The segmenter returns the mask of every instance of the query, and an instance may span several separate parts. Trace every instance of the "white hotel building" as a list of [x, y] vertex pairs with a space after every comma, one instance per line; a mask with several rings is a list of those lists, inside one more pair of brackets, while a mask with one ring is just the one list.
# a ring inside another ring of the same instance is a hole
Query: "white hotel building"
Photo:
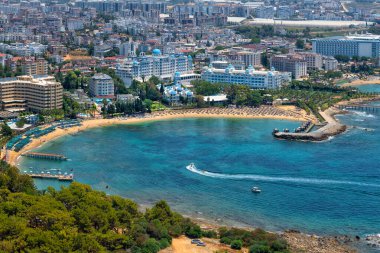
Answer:
[[236, 70], [231, 64], [225, 69], [217, 69], [210, 66], [205, 68], [201, 75], [201, 79], [214, 83], [239, 84], [250, 86], [250, 88], [257, 89], [273, 89], [278, 88], [282, 85], [290, 81], [291, 81], [291, 72], [281, 72], [272, 70], [268, 71], [257, 71], [251, 66], [244, 70]]
[[177, 71], [184, 74], [192, 73], [193, 67], [193, 62], [192, 57], [181, 54], [162, 55], [160, 49], [154, 49], [151, 56], [142, 55], [138, 57], [129, 57], [123, 60], [116, 65], [116, 74], [123, 80], [125, 85], [129, 87], [134, 79], [140, 81], [146, 80], [153, 76], [155, 76], [161, 79], [171, 79]]
[[114, 96], [114, 83], [112, 78], [106, 74], [98, 73], [93, 76], [90, 81], [89, 87], [90, 95], [94, 97], [103, 97]]

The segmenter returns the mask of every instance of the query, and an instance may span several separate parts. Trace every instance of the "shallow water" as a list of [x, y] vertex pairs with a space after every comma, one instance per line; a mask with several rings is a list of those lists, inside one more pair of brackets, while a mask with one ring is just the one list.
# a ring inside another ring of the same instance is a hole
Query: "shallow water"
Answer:
[[[380, 232], [380, 146], [379, 115], [356, 112], [338, 117], [343, 121], [354, 127], [344, 134], [322, 143], [278, 141], [273, 138], [271, 132], [273, 128], [295, 128], [300, 124], [296, 122], [273, 120], [204, 119], [187, 119], [153, 122], [131, 125], [121, 125], [88, 130], [72, 136], [69, 135], [46, 144], [36, 150], [67, 155], [71, 160], [64, 162], [38, 160], [24, 157], [20, 159], [22, 170], [31, 167], [42, 169], [53, 168], [62, 168], [63, 172], [74, 168], [75, 180], [91, 185], [97, 189], [131, 198], [142, 204], [150, 204], [161, 199], [167, 200], [175, 210], [187, 215], [215, 220], [223, 224], [259, 226], [272, 230], [278, 230], [292, 228], [311, 233], [330, 234], [363, 234]], [[38, 188], [45, 188], [49, 185], [57, 187], [68, 184], [50, 180], [36, 180]], [[200, 171], [188, 171], [185, 166], [194, 161]], [[260, 187], [263, 192], [257, 195], [251, 193], [250, 189], [254, 185]]]
[[357, 86], [358, 89], [363, 92], [368, 92], [372, 93], [373, 92], [380, 93], [380, 84], [370, 84], [366, 85], [363, 85]]

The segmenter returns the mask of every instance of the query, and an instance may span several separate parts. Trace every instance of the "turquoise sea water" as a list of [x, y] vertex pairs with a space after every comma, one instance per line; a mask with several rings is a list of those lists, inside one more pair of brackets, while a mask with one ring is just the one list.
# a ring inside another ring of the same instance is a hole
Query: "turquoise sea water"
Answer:
[[380, 84], [369, 84], [367, 85], [357, 86], [358, 89], [363, 92], [375, 92], [380, 93]]
[[[134, 199], [141, 204], [151, 204], [161, 199], [167, 200], [174, 209], [186, 215], [213, 220], [222, 224], [235, 225], [259, 226], [270, 230], [295, 229], [310, 233], [359, 235], [380, 233], [380, 115], [361, 112], [354, 112], [350, 114], [338, 116], [340, 120], [352, 126], [349, 131], [328, 141], [320, 143], [280, 141], [273, 138], [271, 132], [273, 128], [294, 128], [300, 124], [296, 122], [273, 120], [211, 119], [187, 119], [153, 122], [131, 125], [122, 125], [92, 129], [77, 134], [73, 136], [69, 135], [48, 143], [37, 149], [37, 151], [64, 154], [71, 160], [63, 162], [20, 158], [19, 162], [22, 170], [32, 167], [41, 169], [52, 168], [61, 168], [66, 171], [74, 170], [76, 181], [89, 184], [96, 189]], [[57, 187], [63, 184], [53, 180], [35, 180], [39, 188], [45, 188], [50, 185]], [[185, 168], [190, 162], [194, 162], [200, 170], [193, 172]], [[261, 194], [252, 194], [250, 190], [252, 186], [259, 186], [262, 190]]]

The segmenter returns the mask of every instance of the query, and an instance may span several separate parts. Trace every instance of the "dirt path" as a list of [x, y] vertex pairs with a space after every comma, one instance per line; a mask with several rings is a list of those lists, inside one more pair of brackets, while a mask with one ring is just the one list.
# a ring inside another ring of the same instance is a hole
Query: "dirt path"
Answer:
[[227, 245], [222, 244], [216, 239], [203, 238], [202, 241], [206, 243], [205, 247], [198, 246], [194, 244], [191, 244], [191, 239], [188, 238], [184, 236], [182, 236], [178, 238], [173, 238], [172, 245], [170, 248], [166, 249], [160, 251], [160, 253], [214, 253], [217, 251], [227, 252], [232, 253], [248, 253], [248, 249], [238, 250], [234, 250], [230, 249]]

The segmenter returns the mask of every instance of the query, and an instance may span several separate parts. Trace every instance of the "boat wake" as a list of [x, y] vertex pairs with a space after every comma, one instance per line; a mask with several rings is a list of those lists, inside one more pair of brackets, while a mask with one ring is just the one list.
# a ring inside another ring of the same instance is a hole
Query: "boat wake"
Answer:
[[363, 183], [359, 182], [339, 180], [321, 179], [311, 178], [289, 177], [279, 177], [267, 176], [251, 174], [230, 174], [216, 173], [198, 169], [194, 166], [187, 166], [186, 169], [194, 173], [204, 176], [215, 178], [225, 179], [242, 180], [264, 181], [267, 182], [286, 182], [291, 183], [312, 184], [321, 185], [325, 184], [336, 185], [352, 185], [359, 186], [376, 187], [380, 188], [380, 184]]

